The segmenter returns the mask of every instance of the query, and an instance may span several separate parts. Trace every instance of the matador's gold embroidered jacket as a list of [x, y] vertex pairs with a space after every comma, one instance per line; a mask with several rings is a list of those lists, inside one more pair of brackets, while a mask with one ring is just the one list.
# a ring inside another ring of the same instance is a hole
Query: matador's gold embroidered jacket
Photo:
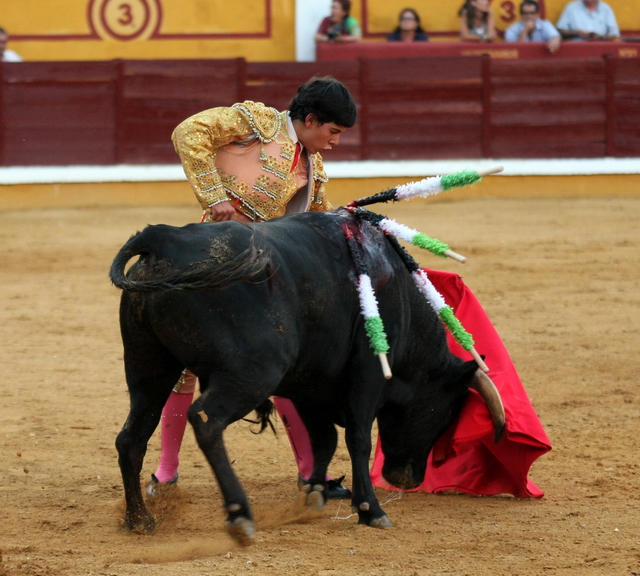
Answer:
[[182, 122], [173, 132], [172, 139], [176, 150], [181, 159], [185, 173], [200, 204], [205, 208], [230, 200], [237, 210], [252, 220], [268, 220], [285, 214], [313, 210], [331, 210], [323, 185], [327, 180], [320, 154], [302, 155], [298, 167], [292, 171], [297, 137], [289, 121], [287, 112], [280, 112], [261, 103], [247, 101], [228, 107], [213, 108], [199, 113]]

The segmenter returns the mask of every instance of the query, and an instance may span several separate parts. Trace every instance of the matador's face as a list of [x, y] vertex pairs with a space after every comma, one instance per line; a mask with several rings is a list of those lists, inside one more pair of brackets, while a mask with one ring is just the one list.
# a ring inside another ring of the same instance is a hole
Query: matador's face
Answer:
[[331, 149], [339, 144], [341, 134], [346, 130], [346, 127], [338, 125], [332, 122], [328, 123], [320, 123], [317, 119], [314, 114], [309, 114], [305, 120], [303, 129], [297, 134], [300, 141], [310, 154], [314, 154], [320, 152]]

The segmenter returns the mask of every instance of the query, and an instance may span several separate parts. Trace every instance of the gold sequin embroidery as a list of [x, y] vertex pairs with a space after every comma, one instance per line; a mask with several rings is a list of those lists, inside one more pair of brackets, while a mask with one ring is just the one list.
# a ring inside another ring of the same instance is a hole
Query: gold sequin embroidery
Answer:
[[284, 158], [290, 162], [292, 162], [295, 154], [295, 146], [291, 142], [286, 142], [282, 144], [280, 156]]
[[[196, 195], [204, 208], [229, 200], [233, 203], [239, 198], [236, 208], [251, 219], [267, 220], [284, 214], [288, 203], [298, 190], [295, 174], [290, 171], [295, 152], [295, 146], [287, 132], [287, 112], [280, 113], [259, 103], [248, 101], [226, 108], [214, 108], [197, 114], [178, 125], [173, 135], [174, 145], [182, 160], [185, 172]], [[216, 166], [218, 149], [241, 139], [246, 140], [253, 132], [263, 143], [275, 142], [280, 149], [276, 157], [267, 154], [262, 146], [260, 156], [264, 173], [252, 185], [241, 182], [234, 176], [226, 173]], [[323, 185], [327, 180], [319, 153], [308, 157], [313, 166], [309, 210], [328, 210], [332, 207], [327, 201]]]

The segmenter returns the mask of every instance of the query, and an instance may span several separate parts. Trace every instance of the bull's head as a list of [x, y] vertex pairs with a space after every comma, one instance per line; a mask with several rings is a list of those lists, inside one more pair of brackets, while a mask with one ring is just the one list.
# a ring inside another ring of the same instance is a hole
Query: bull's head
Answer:
[[403, 489], [414, 489], [423, 482], [429, 453], [438, 439], [459, 414], [470, 387], [477, 390], [485, 402], [493, 419], [495, 430], [495, 442], [499, 441], [505, 426], [505, 413], [499, 393], [490, 378], [479, 369], [474, 361], [468, 362], [454, 362], [450, 368], [436, 378], [421, 386], [409, 401], [389, 402], [378, 413], [378, 424], [382, 449], [385, 457], [382, 473], [384, 477], [390, 484]]

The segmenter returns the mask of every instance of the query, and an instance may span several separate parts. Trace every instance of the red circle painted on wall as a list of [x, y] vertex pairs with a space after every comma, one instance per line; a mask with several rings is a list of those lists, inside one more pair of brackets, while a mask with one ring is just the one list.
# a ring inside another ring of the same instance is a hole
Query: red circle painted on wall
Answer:
[[91, 0], [89, 8], [89, 17], [92, 28], [102, 39], [113, 39], [121, 41], [129, 41], [139, 39], [147, 39], [155, 34], [158, 30], [161, 22], [162, 10], [160, 0]]

